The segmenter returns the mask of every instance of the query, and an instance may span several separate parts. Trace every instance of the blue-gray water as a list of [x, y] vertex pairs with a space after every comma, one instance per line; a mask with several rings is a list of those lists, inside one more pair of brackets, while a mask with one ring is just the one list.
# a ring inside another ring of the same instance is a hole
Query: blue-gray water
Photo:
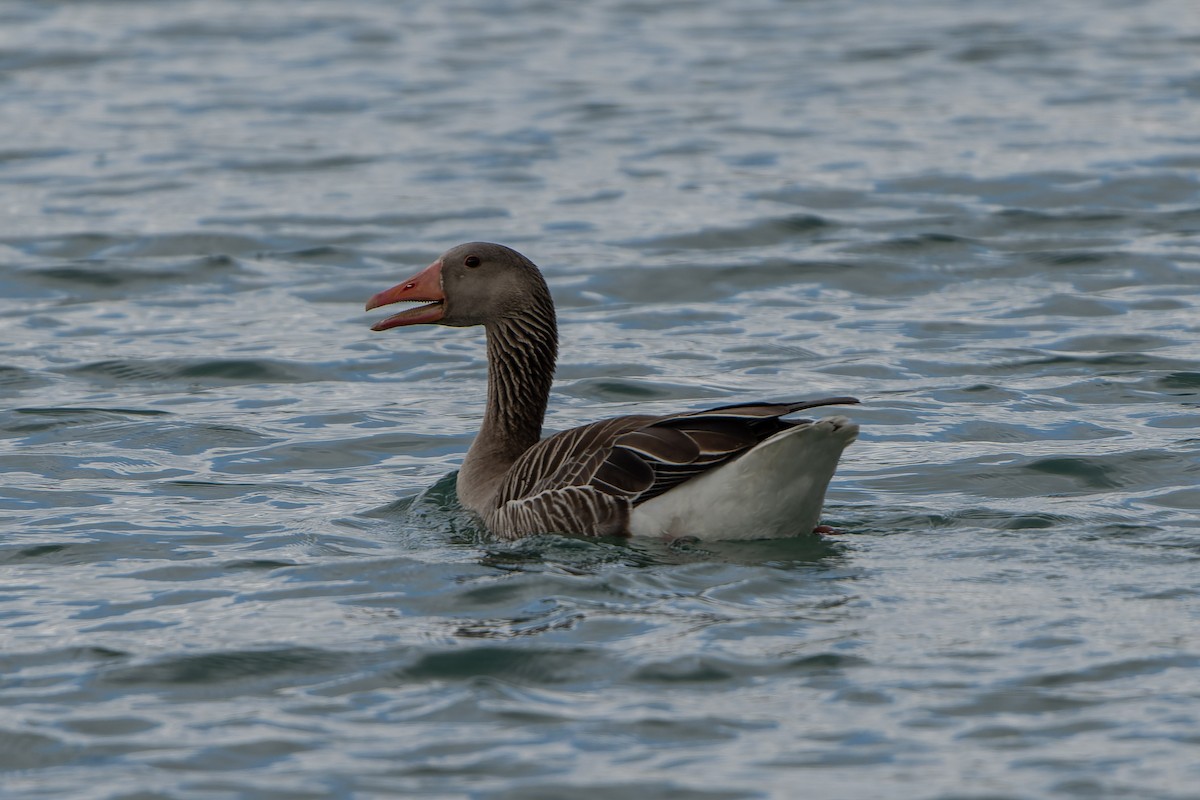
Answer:
[[[1200, 24], [1194, 0], [925, 2], [367, 2], [60, 2], [5, 0], [0, 10], [0, 786], [4, 798], [462, 797], [481, 798], [1200, 798]], [[504, 241], [543, 265], [560, 306], [564, 350], [548, 426], [557, 429], [614, 414], [829, 394], [857, 394], [862, 437], [845, 455], [825, 510], [839, 537], [684, 548], [545, 537], [510, 545], [488, 542], [455, 505], [450, 478], [477, 427], [486, 376], [480, 332], [434, 328], [371, 333], [362, 301], [468, 239]]]

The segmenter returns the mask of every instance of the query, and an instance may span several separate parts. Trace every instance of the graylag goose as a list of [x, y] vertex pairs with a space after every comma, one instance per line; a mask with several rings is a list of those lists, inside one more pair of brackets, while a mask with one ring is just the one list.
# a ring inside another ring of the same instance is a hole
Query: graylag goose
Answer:
[[492, 534], [507, 539], [548, 532], [592, 536], [691, 536], [702, 540], [775, 538], [811, 532], [817, 524], [828, 485], [844, 448], [854, 441], [859, 427], [840, 415], [815, 421], [783, 419], [789, 414], [821, 406], [858, 403], [853, 397], [831, 397], [813, 401], [739, 404], [666, 415], [630, 415], [603, 420], [540, 438], [557, 356], [556, 314], [551, 295], [539, 268], [518, 252], [497, 244], [476, 242], [455, 246], [415, 276], [371, 297], [367, 310], [403, 301], [426, 302], [375, 323], [375, 332], [422, 323], [458, 327], [484, 325], [488, 363], [486, 411], [480, 429], [457, 475], [457, 493], [462, 504], [479, 516]]

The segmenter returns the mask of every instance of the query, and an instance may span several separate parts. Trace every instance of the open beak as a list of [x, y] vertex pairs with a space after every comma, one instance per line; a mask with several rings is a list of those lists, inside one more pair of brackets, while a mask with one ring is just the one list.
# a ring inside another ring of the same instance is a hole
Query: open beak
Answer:
[[369, 299], [366, 305], [366, 311], [403, 301], [429, 302], [430, 304], [408, 309], [384, 319], [372, 326], [372, 330], [381, 331], [396, 327], [437, 322], [443, 318], [445, 309], [445, 297], [442, 287], [442, 261], [439, 259], [417, 274], [391, 288], [376, 294]]

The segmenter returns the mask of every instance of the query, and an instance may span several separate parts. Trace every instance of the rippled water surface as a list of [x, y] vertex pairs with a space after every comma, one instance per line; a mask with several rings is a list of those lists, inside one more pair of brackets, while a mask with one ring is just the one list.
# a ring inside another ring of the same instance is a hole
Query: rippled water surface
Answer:
[[[586, 798], [1200, 798], [1200, 17], [1192, 0], [1025, 2], [405, 2], [7, 2], [0, 5], [0, 778], [4, 797], [91, 798], [359, 797]], [[433, 328], [371, 333], [361, 304], [460, 240], [502, 240], [542, 264], [560, 307], [563, 353], [547, 426], [556, 429], [630, 411], [691, 409], [741, 400], [855, 394], [862, 433], [833, 481], [824, 517], [840, 536], [705, 546], [540, 537], [515, 544], [490, 542], [456, 504], [452, 476], [478, 425], [486, 376], [480, 331]]]

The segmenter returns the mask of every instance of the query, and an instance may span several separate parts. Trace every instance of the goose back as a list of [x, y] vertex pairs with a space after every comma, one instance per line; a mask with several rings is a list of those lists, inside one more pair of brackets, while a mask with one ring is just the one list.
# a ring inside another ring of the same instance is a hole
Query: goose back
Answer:
[[782, 417], [813, 407], [859, 402], [850, 397], [832, 397], [819, 400], [789, 403], [751, 403], [730, 405], [702, 411], [659, 416], [627, 416], [608, 419], [555, 434], [534, 444], [514, 462], [500, 484], [491, 508], [483, 514], [488, 527], [496, 534], [510, 539], [541, 531], [605, 536], [628, 535], [632, 508], [733, 460], [784, 430], [809, 424], [811, 420], [787, 420]]

